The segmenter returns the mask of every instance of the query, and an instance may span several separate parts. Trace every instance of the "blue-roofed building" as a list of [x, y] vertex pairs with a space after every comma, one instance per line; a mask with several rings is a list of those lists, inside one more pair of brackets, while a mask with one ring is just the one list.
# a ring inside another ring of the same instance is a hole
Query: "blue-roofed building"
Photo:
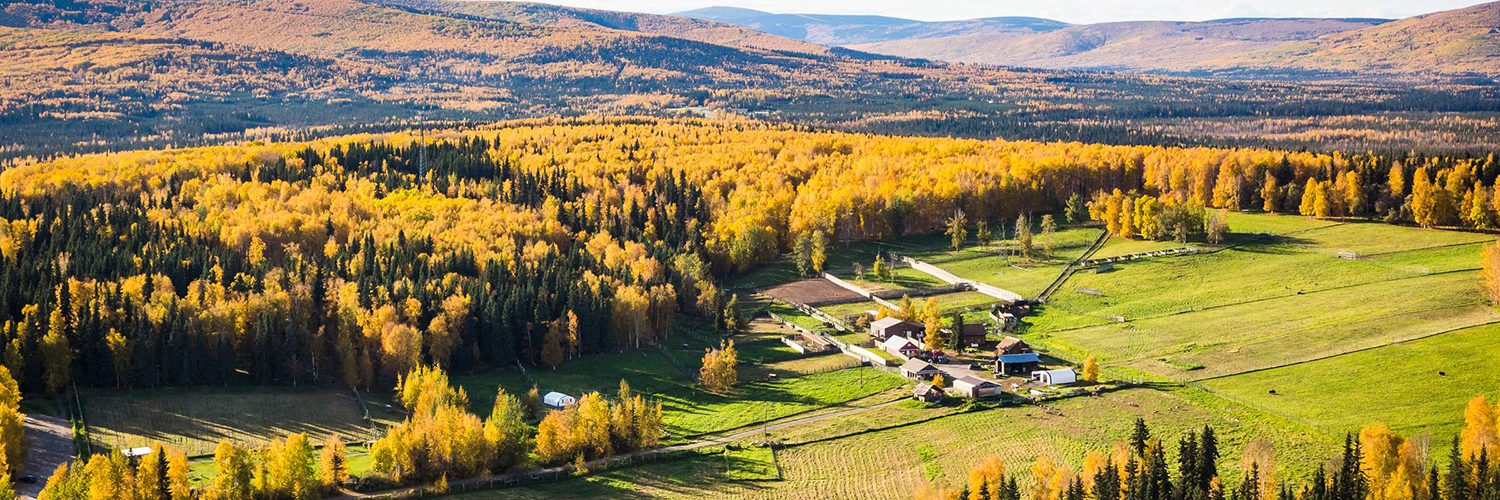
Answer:
[[997, 357], [995, 364], [994, 372], [1005, 375], [1018, 375], [1025, 376], [1038, 369], [1040, 361], [1038, 354], [1033, 352], [1013, 354], [1002, 354]]

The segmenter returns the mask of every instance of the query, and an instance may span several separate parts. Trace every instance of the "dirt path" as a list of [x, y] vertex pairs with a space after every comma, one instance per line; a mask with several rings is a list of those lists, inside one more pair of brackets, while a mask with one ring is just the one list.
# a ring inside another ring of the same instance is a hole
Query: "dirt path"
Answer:
[[[21, 498], [35, 499], [40, 492], [45, 481], [58, 466], [73, 459], [75, 451], [71, 435], [71, 425], [67, 420], [57, 417], [41, 415], [27, 415], [24, 424], [24, 431], [30, 442], [30, 448], [16, 483], [16, 492]], [[34, 483], [18, 481], [28, 475], [34, 475], [39, 479]]]
[[[829, 413], [798, 418], [727, 435], [696, 442], [664, 447], [590, 461], [583, 466], [587, 469], [622, 459], [646, 457], [666, 453], [691, 450], [728, 443], [742, 439], [750, 438], [763, 433], [831, 418], [846, 416], [893, 405], [905, 400], [905, 398], [869, 406], [860, 407]], [[504, 482], [533, 475], [549, 475], [574, 470], [573, 464], [543, 469], [521, 471], [494, 476], [490, 478], [474, 478], [449, 482], [450, 491], [462, 491], [461, 486], [482, 484], [488, 482]], [[351, 499], [392, 494], [400, 495], [412, 493], [423, 489], [427, 486], [415, 486], [404, 488], [365, 493], [359, 493], [345, 490], [344, 495], [334, 498]]]

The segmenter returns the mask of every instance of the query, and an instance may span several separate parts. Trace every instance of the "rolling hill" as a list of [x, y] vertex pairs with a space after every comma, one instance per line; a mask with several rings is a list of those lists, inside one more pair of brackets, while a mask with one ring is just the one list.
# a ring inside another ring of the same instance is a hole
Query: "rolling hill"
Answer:
[[1288, 42], [1312, 39], [1318, 36], [1371, 26], [1379, 21], [1327, 19], [1229, 19], [1201, 22], [1144, 21], [1077, 25], [1044, 32], [983, 32], [928, 38], [904, 39], [853, 45], [856, 49], [888, 54], [963, 62], [1061, 69], [1100, 69], [1145, 72], [1188, 72], [1201, 69], [1203, 62], [1279, 47]]
[[532, 2], [438, 0], [377, 0], [382, 4], [418, 10], [527, 24], [582, 28], [615, 30], [665, 36], [735, 47], [820, 54], [828, 54], [831, 50], [829, 46], [786, 37], [734, 24], [680, 16], [668, 16], [559, 6]]
[[[850, 46], [910, 39], [928, 39], [955, 36], [1008, 33], [1044, 33], [1068, 27], [1067, 23], [1047, 19], [1024, 17], [1005, 17], [943, 22], [927, 22], [882, 16], [801, 14], [778, 14], [733, 7], [711, 7], [678, 13], [677, 15], [691, 18], [716, 21], [747, 27], [775, 35], [833, 46]], [[891, 52], [890, 55], [905, 55]]]
[[1287, 44], [1267, 50], [1214, 62], [1210, 65], [1221, 70], [1265, 70], [1290, 69], [1336, 73], [1377, 73], [1417, 75], [1439, 75], [1472, 74], [1490, 78], [1500, 76], [1500, 1], [1424, 15], [1358, 30], [1334, 34], [1303, 42]]
[[1227, 19], [1201, 22], [1139, 21], [1076, 25], [1046, 19], [1013, 17], [933, 22], [874, 16], [843, 16], [808, 14], [777, 14], [727, 7], [713, 7], [683, 12], [678, 15], [735, 24], [787, 37], [888, 55], [959, 62], [1060, 69], [1099, 69], [1150, 72], [1188, 72], [1202, 69], [1204, 62], [1268, 50], [1290, 42], [1313, 40], [1321, 36], [1361, 29], [1386, 22], [1378, 19]]

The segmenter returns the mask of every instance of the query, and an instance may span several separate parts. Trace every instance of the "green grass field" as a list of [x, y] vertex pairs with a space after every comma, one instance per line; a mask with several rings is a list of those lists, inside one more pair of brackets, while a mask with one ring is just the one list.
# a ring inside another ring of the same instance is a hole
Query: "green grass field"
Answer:
[[768, 447], [750, 446], [726, 450], [720, 459], [725, 472], [725, 479], [732, 481], [764, 481], [781, 479], [776, 466], [775, 451]]
[[1500, 386], [1500, 371], [1494, 367], [1494, 359], [1500, 359], [1500, 345], [1493, 340], [1500, 337], [1500, 325], [1488, 325], [1311, 362], [1202, 382], [1203, 386], [1216, 393], [1315, 427], [1330, 433], [1340, 433], [1376, 423], [1387, 423], [1396, 431], [1406, 433], [1432, 432], [1434, 444], [1444, 444], [1462, 428], [1463, 412], [1469, 398], [1482, 394], [1494, 399], [1494, 389]]
[[[1362, 223], [1336, 223], [1283, 216], [1232, 214], [1231, 228], [1250, 227], [1262, 232], [1281, 231], [1279, 238], [1265, 239], [1239, 234], [1228, 248], [1208, 254], [1157, 258], [1121, 264], [1111, 273], [1076, 273], [1030, 323], [1028, 334], [1077, 357], [1095, 353], [1106, 363], [1123, 364], [1177, 379], [1198, 379], [1313, 359], [1352, 350], [1500, 320], [1474, 289], [1478, 250], [1489, 236]], [[1358, 252], [1360, 259], [1339, 259], [1342, 251]], [[1100, 290], [1101, 296], [1079, 293], [1082, 288]]]
[[818, 309], [836, 318], [842, 319], [850, 316], [873, 311], [878, 312], [880, 305], [872, 301], [863, 300], [856, 302], [819, 306]]
[[683, 387], [654, 396], [663, 403], [665, 429], [675, 437], [701, 435], [738, 428], [769, 419], [775, 419], [869, 396], [907, 384], [906, 379], [870, 368], [853, 368], [773, 381], [743, 382], [726, 395], [712, 394], [693, 387]]
[[95, 445], [110, 449], [123, 449], [160, 443], [181, 449], [190, 456], [211, 454], [220, 440], [229, 440], [245, 446], [261, 447], [273, 439], [293, 433], [307, 433], [313, 442], [320, 442], [330, 434], [337, 434], [346, 440], [370, 439], [374, 434], [363, 419], [364, 413], [351, 393], [345, 390], [236, 387], [232, 388], [172, 389], [121, 391], [84, 394], [83, 399], [86, 418]]

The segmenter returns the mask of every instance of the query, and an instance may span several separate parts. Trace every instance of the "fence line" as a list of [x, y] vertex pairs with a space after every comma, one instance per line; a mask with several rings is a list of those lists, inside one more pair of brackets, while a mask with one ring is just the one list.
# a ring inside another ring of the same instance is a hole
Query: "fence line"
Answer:
[[964, 286], [986, 295], [1008, 302], [1018, 302], [1025, 299], [1019, 294], [990, 285], [959, 277], [937, 266], [908, 257], [901, 257], [901, 260], [911, 266], [912, 268], [930, 275], [950, 284]]
[[1110, 237], [1109, 233], [1105, 231], [1077, 258], [1070, 262], [1059, 276], [1035, 299], [1039, 302], [1044, 303], [1077, 271], [1080, 263], [1088, 259], [1104, 246]]
[[537, 382], [532, 378], [521, 362], [517, 360], [515, 365], [523, 377], [529, 383], [534, 387], [537, 386]]
[[892, 310], [902, 310], [903, 308], [885, 299], [870, 291], [836, 277], [829, 273], [825, 272], [821, 274], [823, 278], [838, 286], [851, 291]]
[[1122, 256], [1109, 257], [1084, 261], [1080, 262], [1078, 266], [1086, 268], [1097, 266], [1101, 264], [1131, 261], [1150, 257], [1169, 256], [1198, 253], [1198, 250], [1190, 247], [1178, 247], [1169, 249], [1145, 252], [1141, 252]]
[[351, 390], [362, 411], [364, 419], [369, 428], [370, 436], [366, 439], [373, 440], [379, 437], [378, 429], [366, 404], [362, 398], [357, 388], [351, 387]]

